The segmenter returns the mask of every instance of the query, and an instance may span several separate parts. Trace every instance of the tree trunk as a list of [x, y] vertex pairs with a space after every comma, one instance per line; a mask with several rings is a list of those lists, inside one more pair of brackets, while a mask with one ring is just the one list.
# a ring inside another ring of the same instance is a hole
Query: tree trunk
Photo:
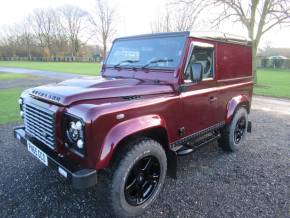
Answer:
[[105, 59], [107, 54], [107, 46], [105, 41], [104, 40], [103, 47], [103, 59]]
[[253, 41], [252, 50], [252, 70], [254, 82], [254, 84], [257, 84], [258, 83], [257, 72], [257, 56], [256, 58], [257, 50], [257, 46], [255, 42], [256, 41]]

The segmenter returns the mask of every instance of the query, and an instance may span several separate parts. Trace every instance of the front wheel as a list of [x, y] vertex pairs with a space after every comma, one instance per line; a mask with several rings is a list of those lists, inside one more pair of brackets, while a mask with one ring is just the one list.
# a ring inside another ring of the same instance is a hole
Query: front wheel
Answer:
[[235, 151], [239, 150], [245, 139], [248, 123], [248, 115], [247, 111], [244, 107], [240, 107], [236, 112], [231, 122], [232, 123], [227, 124], [224, 129], [222, 133], [222, 136], [219, 141], [219, 144], [221, 148], [227, 151]]
[[122, 217], [129, 216], [135, 216], [141, 214], [156, 198], [160, 192], [165, 180], [167, 165], [167, 161], [165, 151], [159, 143], [150, 139], [144, 139], [139, 142], [129, 146], [129, 150], [119, 157], [119, 161], [113, 171], [113, 175], [111, 187], [111, 203], [115, 214]]

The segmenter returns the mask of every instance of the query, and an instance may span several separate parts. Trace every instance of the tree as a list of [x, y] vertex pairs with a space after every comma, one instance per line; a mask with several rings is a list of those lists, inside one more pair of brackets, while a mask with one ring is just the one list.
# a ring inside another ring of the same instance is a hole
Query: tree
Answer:
[[33, 19], [32, 27], [38, 39], [43, 52], [44, 56], [49, 57], [51, 57], [53, 40], [56, 35], [57, 25], [56, 21], [58, 21], [58, 15], [57, 17], [56, 12], [54, 9], [50, 8], [51, 9], [41, 9], [35, 10], [31, 16], [32, 21]]
[[[196, 2], [192, 2], [192, 3], [191, 7], [188, 7], [188, 3], [187, 2], [179, 1], [174, 3], [174, 2], [170, 3], [165, 6], [165, 11], [157, 16], [153, 22], [151, 22], [151, 30], [153, 33], [160, 32], [164, 32], [185, 31], [189, 31], [198, 26], [198, 18], [204, 7], [207, 5], [205, 1], [201, 0], [197, 0]], [[198, 5], [198, 7], [196, 6], [194, 5]]]
[[30, 18], [31, 17], [26, 17], [21, 24], [20, 26], [19, 24], [19, 29], [20, 29], [23, 41], [23, 45], [25, 46], [26, 56], [27, 57], [30, 59], [31, 59], [31, 52], [34, 41], [34, 37], [32, 33], [31, 22], [32, 22]]
[[[275, 27], [281, 25], [290, 24], [290, 4], [289, 0], [206, 0], [209, 6], [217, 7], [222, 9], [222, 11], [217, 18], [213, 21], [216, 27], [217, 26], [228, 20], [232, 21], [232, 22], [241, 24], [247, 31], [248, 36], [252, 41], [252, 53], [253, 57], [252, 61], [253, 65], [253, 73], [255, 82], [257, 82], [256, 67], [256, 56], [258, 47], [262, 37], [266, 33]], [[196, 0], [183, 0], [183, 2], [190, 6], [194, 5], [196, 8]], [[207, 6], [202, 9], [208, 8]]]
[[80, 35], [84, 28], [85, 23], [85, 19], [88, 13], [78, 7], [70, 5], [64, 5], [60, 10], [62, 27], [67, 35], [70, 42], [71, 52], [72, 57], [78, 56], [80, 48]]
[[115, 24], [116, 22], [116, 13], [115, 9], [109, 7], [109, 5], [103, 0], [96, 0], [96, 6], [94, 12], [93, 10], [91, 14], [89, 17], [89, 21], [92, 25], [93, 27], [92, 32], [92, 36], [97, 38], [96, 39], [102, 44], [102, 54], [104, 58], [106, 57], [107, 53], [107, 49], [108, 43], [112, 38], [116, 32]]
[[165, 32], [169, 32], [174, 31], [172, 27], [172, 19], [171, 14], [167, 6], [166, 9], [164, 13], [158, 14], [158, 15], [153, 22], [150, 23], [152, 33]]

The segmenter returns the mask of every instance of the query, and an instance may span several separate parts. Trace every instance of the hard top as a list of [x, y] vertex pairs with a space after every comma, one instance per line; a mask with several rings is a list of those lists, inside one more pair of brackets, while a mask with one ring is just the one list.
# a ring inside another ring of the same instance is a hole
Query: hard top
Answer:
[[130, 39], [147, 38], [165, 36], [165, 37], [176, 36], [181, 36], [205, 39], [223, 42], [230, 43], [234, 43], [246, 45], [251, 45], [251, 40], [246, 37], [241, 36], [217, 31], [196, 31], [188, 32], [190, 31], [186, 31], [182, 32], [171, 32], [159, 33], [145, 34], [132, 36], [122, 37], [115, 39], [116, 40], [126, 40]]

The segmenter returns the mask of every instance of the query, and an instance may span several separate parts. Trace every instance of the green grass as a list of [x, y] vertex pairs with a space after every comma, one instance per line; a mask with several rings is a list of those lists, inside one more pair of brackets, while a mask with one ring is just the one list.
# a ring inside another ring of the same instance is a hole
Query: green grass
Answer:
[[86, 75], [98, 75], [100, 70], [100, 64], [98, 63], [88, 63], [68, 62], [39, 62], [19, 61], [0, 61], [0, 67], [16, 67], [29, 69], [40, 70], [68, 73]]
[[0, 105], [0, 124], [4, 124], [6, 123], [19, 121], [21, 119], [19, 113], [20, 112], [19, 109], [18, 100], [20, 95], [23, 90], [23, 88], [12, 88], [10, 89], [0, 89], [0, 100], [1, 98]]
[[255, 87], [254, 89], [254, 93], [258, 95], [269, 96], [273, 97], [286, 98], [290, 98], [290, 70], [265, 69], [259, 69], [257, 74], [258, 78], [258, 83]]
[[0, 72], [0, 81], [12, 80], [19, 79], [27, 78], [31, 78], [31, 76], [26, 74], [22, 74], [10, 73], [4, 73]]

